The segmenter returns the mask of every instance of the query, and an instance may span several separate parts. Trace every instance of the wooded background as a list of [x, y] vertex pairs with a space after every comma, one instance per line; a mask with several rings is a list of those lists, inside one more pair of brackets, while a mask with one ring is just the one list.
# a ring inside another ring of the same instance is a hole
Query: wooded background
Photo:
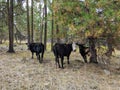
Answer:
[[15, 42], [14, 38], [20, 40], [28, 40], [25, 42], [29, 43], [34, 42], [43, 42], [45, 46], [45, 50], [46, 48], [47, 42], [51, 42], [51, 49], [55, 42], [61, 42], [61, 40], [63, 40], [67, 43], [71, 41], [75, 41], [77, 42], [84, 43], [88, 40], [90, 41], [89, 44], [92, 42], [94, 43], [90, 45], [96, 44], [96, 40], [99, 42], [103, 40], [106, 40], [107, 45], [109, 54], [111, 54], [113, 48], [119, 46], [120, 40], [120, 1], [118, 0], [1, 0], [0, 3], [0, 43], [3, 43], [4, 39], [9, 41], [9, 48], [8, 52], [14, 52], [14, 47], [13, 47]]

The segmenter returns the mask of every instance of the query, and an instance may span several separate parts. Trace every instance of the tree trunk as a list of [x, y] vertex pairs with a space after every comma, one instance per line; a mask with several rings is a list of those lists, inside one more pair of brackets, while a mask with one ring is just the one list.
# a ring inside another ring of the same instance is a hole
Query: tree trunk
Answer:
[[0, 38], [0, 44], [2, 44], [2, 38]]
[[52, 12], [52, 24], [51, 37], [51, 52], [53, 49], [53, 45], [54, 41], [53, 43], [53, 38], [54, 32], [53, 34], [54, 30], [54, 21], [53, 10]]
[[44, 32], [45, 30], [44, 35], [44, 42], [45, 50], [46, 50], [47, 38], [47, 0], [44, 0], [44, 2], [45, 6], [44, 4], [45, 10], [45, 29]]
[[115, 40], [112, 39], [112, 35], [109, 35], [107, 38], [107, 45], [108, 49], [106, 53], [107, 56], [111, 56], [113, 51], [114, 51], [113, 48], [114, 50], [112, 43], [115, 43], [113, 41]]
[[[2, 32], [0, 31], [0, 44], [2, 44]], [[1, 30], [1, 29], [0, 29]]]
[[42, 9], [40, 5], [40, 12], [41, 10], [40, 16], [41, 20], [40, 23], [41, 21], [40, 28], [40, 42], [42, 42], [43, 38], [43, 28], [44, 24], [43, 23], [44, 13], [43, 14], [41, 18], [41, 16], [42, 10], [44, 12], [44, 8]]
[[14, 32], [13, 27], [14, 23], [13, 16], [13, 0], [10, 0], [10, 4], [9, 5], [9, 0], [7, 0], [8, 10], [8, 22], [9, 36], [9, 48], [8, 52], [13, 53], [15, 52], [13, 47], [14, 45]]
[[27, 28], [28, 40], [28, 45], [30, 42], [30, 30], [29, 17], [29, 7], [28, 0], [26, 0], [27, 2], [26, 1], [27, 5], [26, 8], [27, 6]]
[[92, 37], [87, 38], [89, 39], [89, 47], [91, 55], [90, 59], [90, 63], [98, 63], [97, 60], [97, 53], [95, 47], [95, 39], [96, 38]]
[[42, 21], [41, 27], [40, 36], [40, 42], [44, 41], [43, 40], [43, 29], [44, 25]]
[[33, 37], [34, 37], [33, 26], [33, 2], [34, 4], [33, 0], [31, 0], [31, 42], [34, 42]]
[[65, 42], [68, 42], [68, 34], [67, 33], [69, 29], [68, 28], [67, 26], [65, 29]]
[[[60, 34], [59, 33], [59, 27], [57, 23], [56, 28], [56, 35]], [[61, 42], [60, 41], [60, 38], [58, 36], [57, 38], [57, 43]]]

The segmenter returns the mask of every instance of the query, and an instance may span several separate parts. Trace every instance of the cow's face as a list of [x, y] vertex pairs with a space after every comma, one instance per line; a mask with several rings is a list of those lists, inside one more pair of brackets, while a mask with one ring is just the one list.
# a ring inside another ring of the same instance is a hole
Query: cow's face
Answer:
[[76, 43], [74, 41], [72, 44], [72, 50], [75, 51], [76, 51]]
[[30, 45], [31, 44], [27, 43], [26, 44], [28, 48], [28, 51], [30, 49]]

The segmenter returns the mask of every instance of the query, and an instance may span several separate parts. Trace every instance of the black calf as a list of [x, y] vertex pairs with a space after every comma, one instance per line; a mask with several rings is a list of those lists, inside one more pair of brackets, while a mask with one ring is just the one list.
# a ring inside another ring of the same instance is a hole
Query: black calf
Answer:
[[53, 52], [55, 56], [56, 65], [56, 67], [58, 62], [59, 68], [61, 67], [59, 61], [59, 56], [61, 59], [61, 63], [63, 69], [64, 67], [63, 66], [64, 56], [67, 56], [67, 61], [69, 65], [69, 57], [71, 53], [71, 51], [75, 51], [76, 50], [75, 45], [75, 43], [71, 44], [62, 44], [56, 43], [53, 47]]
[[[32, 54], [32, 59], [35, 52], [37, 57], [37, 58], [41, 64], [42, 60], [43, 62], [44, 49], [44, 45], [41, 43], [30, 43], [28, 46], [28, 47]], [[40, 58], [40, 54], [41, 52], [41, 56]]]
[[[86, 64], [87, 63], [87, 54], [89, 53], [89, 47], [85, 47], [84, 44], [79, 44], [77, 43], [78, 46], [79, 46], [79, 51], [81, 55], [83, 58]], [[88, 50], [87, 50], [88, 49]], [[87, 50], [87, 51], [86, 50]]]

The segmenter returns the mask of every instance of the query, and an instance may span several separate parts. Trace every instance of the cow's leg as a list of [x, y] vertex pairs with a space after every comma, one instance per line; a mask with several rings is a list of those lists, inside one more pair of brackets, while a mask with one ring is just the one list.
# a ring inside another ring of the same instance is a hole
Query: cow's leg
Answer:
[[61, 68], [59, 60], [59, 57], [57, 57], [57, 60], [59, 68]]
[[42, 60], [40, 54], [38, 56], [39, 59], [39, 63], [42, 63]]
[[32, 58], [33, 60], [34, 53], [32, 51]]
[[67, 63], [70, 64], [69, 60], [69, 56], [67, 56]]
[[56, 67], [57, 69], [57, 63], [60, 69], [59, 57], [56, 56], [55, 59]]
[[40, 63], [40, 54], [38, 53], [36, 53], [37, 61], [38, 59]]
[[62, 69], [64, 69], [63, 65], [64, 57], [62, 55], [61, 60]]
[[58, 64], [57, 57], [55, 57], [55, 61], [56, 67], [57, 69], [57, 62]]
[[44, 52], [42, 52], [41, 57], [41, 61], [43, 61]]
[[87, 58], [85, 54], [83, 57], [83, 58], [85, 62], [86, 64], [87, 62]]

